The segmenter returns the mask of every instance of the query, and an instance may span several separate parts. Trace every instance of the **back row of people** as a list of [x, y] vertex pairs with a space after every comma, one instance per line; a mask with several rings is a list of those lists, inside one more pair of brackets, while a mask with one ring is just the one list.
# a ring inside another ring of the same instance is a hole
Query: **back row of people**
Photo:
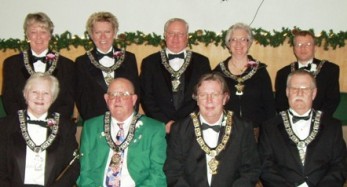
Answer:
[[[118, 22], [115, 16], [108, 12], [97, 12], [90, 16], [86, 25], [86, 29], [94, 44], [94, 48], [77, 58], [75, 63], [49, 48], [54, 26], [49, 17], [43, 13], [28, 14], [24, 23], [25, 35], [30, 45], [29, 49], [6, 59], [3, 68], [3, 91], [2, 95], [5, 111], [10, 115], [27, 106], [21, 92], [25, 82], [34, 72], [46, 72], [55, 76], [59, 80], [61, 90], [57, 99], [49, 109], [69, 117], [73, 115], [74, 101], [81, 117], [85, 120], [104, 114], [108, 109], [102, 95], [106, 93], [110, 79], [121, 77], [129, 79], [135, 85], [135, 93], [140, 96], [142, 107], [146, 115], [165, 123], [168, 131], [173, 122], [186, 116], [196, 109], [196, 103], [191, 97], [193, 88], [200, 76], [211, 71], [209, 60], [204, 56], [187, 49], [189, 26], [185, 20], [177, 18], [168, 20], [164, 27], [164, 37], [166, 44], [166, 48], [143, 59], [139, 78], [136, 59], [134, 54], [114, 46], [114, 40], [118, 31]], [[226, 109], [232, 110], [238, 115], [254, 122], [256, 133], [260, 124], [277, 113], [288, 108], [287, 99], [285, 93], [286, 79], [289, 73], [295, 70], [304, 68], [313, 73], [317, 81], [318, 93], [314, 101], [313, 108], [324, 111], [325, 115], [332, 116], [338, 105], [340, 92], [339, 85], [339, 67], [331, 62], [314, 58], [314, 53], [316, 48], [314, 35], [307, 31], [300, 31], [294, 33], [293, 48], [298, 61], [294, 62], [278, 71], [275, 82], [276, 97], [274, 101], [271, 80], [265, 64], [252, 57], [248, 52], [253, 42], [252, 29], [248, 26], [239, 22], [228, 29], [225, 39], [225, 43], [231, 55], [217, 66], [213, 71], [220, 72], [227, 80], [228, 86], [231, 91], [230, 102], [226, 103]]]
[[[266, 65], [254, 59], [247, 53], [253, 42], [251, 27], [239, 22], [228, 29], [225, 43], [232, 55], [217, 66], [214, 71], [218, 72], [224, 76], [229, 93], [224, 96], [225, 91], [196, 93], [199, 86], [211, 91], [220, 89], [219, 84], [203, 86], [202, 82], [198, 83], [200, 77], [211, 71], [208, 58], [186, 49], [188, 41], [188, 25], [184, 20], [176, 18], [170, 20], [165, 24], [164, 33], [166, 48], [145, 58], [142, 63], [140, 79], [138, 75], [135, 55], [113, 46], [118, 27], [118, 20], [109, 12], [99, 12], [92, 15], [87, 22], [87, 30], [95, 46], [92, 50], [77, 58], [75, 67], [71, 61], [52, 51], [48, 47], [53, 30], [53, 24], [45, 13], [29, 14], [24, 25], [25, 32], [30, 44], [30, 49], [7, 59], [4, 64], [4, 88], [3, 96], [6, 112], [17, 115], [18, 110], [26, 108], [27, 99], [22, 96], [20, 86], [24, 87], [26, 80], [36, 72], [44, 72], [54, 75], [59, 80], [61, 91], [47, 113], [56, 112], [67, 118], [71, 117], [75, 99], [79, 111], [86, 124], [82, 137], [82, 152], [87, 155], [82, 159], [89, 164], [83, 164], [79, 183], [89, 184], [90, 176], [101, 183], [118, 184], [120, 170], [124, 171], [122, 181], [139, 182], [162, 185], [163, 173], [146, 173], [149, 165], [162, 164], [165, 160], [163, 153], [166, 147], [164, 134], [160, 128], [160, 121], [166, 124], [166, 133], [170, 133], [171, 127], [184, 136], [171, 133], [167, 138], [172, 146], [182, 146], [179, 139], [187, 138], [181, 129], [184, 123], [179, 121], [188, 118], [192, 120], [199, 118], [201, 123], [188, 122], [198, 129], [204, 120], [208, 125], [227, 123], [231, 115], [227, 113], [221, 118], [223, 109], [233, 111], [233, 116], [248, 119], [254, 131], [257, 139], [260, 125], [276, 115], [276, 106]], [[323, 61], [316, 64], [311, 62], [314, 57], [314, 35], [302, 30], [294, 37], [294, 51], [298, 59], [298, 63], [294, 63], [281, 76], [285, 77], [284, 82], [276, 81], [276, 88], [287, 90], [287, 74], [300, 68], [300, 64], [311, 64], [309, 69], [316, 78], [324, 72], [332, 69], [337, 77], [329, 76], [335, 79], [326, 84], [322, 84], [322, 90], [317, 83], [318, 91], [328, 89], [319, 97], [311, 97], [315, 99], [320, 98], [315, 109], [322, 109], [329, 117], [333, 112], [327, 111], [333, 106], [337, 107], [338, 99], [336, 104], [329, 104], [328, 93], [333, 90], [339, 94], [338, 67], [330, 62]], [[215, 140], [207, 140], [200, 133], [200, 138], [214, 143], [199, 143], [200, 148], [205, 151], [209, 167], [208, 184], [211, 185], [213, 173], [217, 172], [219, 160], [218, 152], [226, 148]], [[177, 159], [186, 153], [177, 153], [169, 147], [168, 152], [173, 151], [174, 158], [168, 157], [166, 167], [167, 175], [179, 164]], [[254, 146], [246, 146], [251, 155], [246, 155], [243, 159], [251, 161], [255, 173], [251, 183], [257, 178], [257, 158]], [[277, 108], [282, 111], [288, 109], [283, 103], [288, 103], [286, 90], [281, 100], [281, 93], [276, 90]], [[139, 95], [145, 114], [159, 121], [154, 121], [138, 115], [132, 109], [138, 109], [138, 97]], [[123, 162], [127, 163], [127, 159], [139, 161], [139, 153], [150, 162], [134, 164], [138, 167], [123, 165], [119, 167]], [[140, 128], [144, 123], [147, 130], [149, 125], [157, 131], [145, 131], [139, 134], [135, 129]], [[238, 138], [249, 137], [243, 127], [237, 121], [234, 127], [246, 133]], [[208, 102], [217, 99], [224, 94], [217, 108]], [[228, 131], [223, 132], [219, 138], [226, 143], [229, 135], [225, 135]], [[105, 145], [99, 148], [100, 137], [108, 139]], [[110, 177], [98, 177], [104, 170]], [[217, 152], [208, 148], [215, 147], [223, 147]], [[145, 135], [154, 138], [150, 140], [142, 139]], [[243, 167], [250, 164], [245, 163], [232, 168]], [[307, 115], [304, 113], [294, 111], [295, 115]], [[136, 141], [152, 142], [149, 144], [136, 143]], [[208, 78], [204, 81], [216, 81], [215, 78]], [[300, 93], [304, 89], [301, 85], [297, 88]], [[150, 150], [151, 154], [146, 156], [146, 149]], [[253, 145], [252, 141], [247, 141], [246, 145]], [[155, 181], [147, 181], [145, 175]], [[196, 184], [192, 178], [188, 184]], [[102, 124], [102, 120], [105, 125], [99, 126], [90, 124]], [[235, 163], [243, 154], [239, 153]], [[106, 163], [109, 167], [98, 167]], [[337, 88], [327, 88], [337, 84]], [[9, 90], [12, 95], [5, 96]], [[84, 181], [83, 175], [88, 176]], [[233, 143], [240, 143], [238, 139]], [[107, 156], [97, 155], [103, 153]], [[162, 146], [159, 150], [158, 143]], [[172, 184], [177, 184], [175, 179]], [[194, 137], [191, 133], [188, 137]], [[134, 177], [134, 171], [138, 177]], [[182, 185], [186, 183], [184, 178]], [[103, 130], [109, 128], [108, 132]]]

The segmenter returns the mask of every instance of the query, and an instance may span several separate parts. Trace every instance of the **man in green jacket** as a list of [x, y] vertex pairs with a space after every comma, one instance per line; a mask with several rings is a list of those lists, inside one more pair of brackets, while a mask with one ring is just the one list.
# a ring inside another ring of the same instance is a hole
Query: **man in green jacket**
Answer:
[[124, 78], [116, 78], [110, 84], [107, 92], [104, 96], [106, 102], [109, 109], [105, 114], [86, 121], [83, 128], [81, 142], [81, 152], [83, 155], [81, 158], [81, 172], [77, 183], [79, 187], [89, 187], [103, 186], [107, 187], [134, 186], [150, 186], [157, 187], [166, 186], [166, 179], [163, 171], [163, 167], [166, 157], [165, 124], [135, 112], [134, 107], [137, 100], [137, 96], [134, 92], [134, 86], [130, 81]]

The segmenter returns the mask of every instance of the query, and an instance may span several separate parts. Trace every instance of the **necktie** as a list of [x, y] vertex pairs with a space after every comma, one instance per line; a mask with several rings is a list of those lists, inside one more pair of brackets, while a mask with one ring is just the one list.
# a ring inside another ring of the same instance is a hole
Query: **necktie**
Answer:
[[27, 123], [32, 124], [38, 125], [42, 127], [47, 128], [47, 122], [46, 121], [38, 120], [27, 120]]
[[182, 52], [183, 53], [175, 54], [168, 54], [168, 59], [171, 60], [175, 58], [185, 59], [184, 58], [184, 53]]
[[[106, 180], [105, 182], [107, 187], [112, 187], [116, 186], [118, 187], [120, 186], [121, 178], [121, 168], [122, 168], [124, 152], [123, 151], [121, 152], [116, 152], [111, 158], [111, 159], [106, 175]], [[124, 140], [124, 134], [123, 123], [118, 123], [119, 129], [116, 136], [116, 145], [120, 145]]]
[[124, 136], [124, 131], [123, 127], [124, 123], [117, 123], [117, 124], [119, 127], [119, 131], [117, 132], [116, 139], [116, 144], [119, 145], [123, 142], [125, 137]]
[[107, 56], [111, 58], [114, 58], [114, 55], [112, 49], [111, 51], [105, 54], [98, 51], [96, 52], [98, 60], [100, 60], [104, 57]]
[[311, 63], [307, 64], [309, 65], [299, 68], [300, 69], [304, 69], [302, 70], [310, 71], [311, 69]]
[[309, 116], [296, 116], [290, 111], [288, 112], [292, 115], [292, 119], [293, 123], [295, 123], [301, 120], [305, 120], [305, 121], [310, 119], [310, 116], [311, 112], [307, 115]]
[[221, 126], [219, 125], [212, 125], [214, 126], [210, 125], [206, 124], [207, 123], [202, 123], [201, 128], [203, 130], [209, 129], [210, 128], [216, 132], [218, 133], [220, 130]]
[[45, 56], [41, 57], [33, 56], [33, 61], [34, 63], [38, 61], [40, 61], [44, 63], [46, 62], [46, 57]]

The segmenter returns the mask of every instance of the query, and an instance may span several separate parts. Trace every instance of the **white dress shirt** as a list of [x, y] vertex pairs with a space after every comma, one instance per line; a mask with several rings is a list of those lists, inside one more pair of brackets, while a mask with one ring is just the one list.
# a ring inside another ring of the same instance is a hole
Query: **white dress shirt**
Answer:
[[[169, 59], [169, 64], [173, 70], [177, 71], [183, 66], [184, 60], [185, 59], [175, 58], [170, 60]], [[169, 49], [166, 49], [166, 54], [168, 57], [168, 54], [178, 54], [183, 52], [186, 56], [186, 50], [184, 50], [178, 53], [171, 52]]]
[[[106, 67], [110, 67], [114, 65], [115, 61], [115, 59], [107, 56], [105, 56], [99, 60], [99, 62], [102, 66]], [[105, 54], [110, 52], [114, 49], [113, 48], [112, 46], [106, 53], [101, 52], [99, 49], [97, 49], [99, 53]], [[103, 77], [106, 78], [106, 76], [109, 74], [107, 73], [103, 71], [102, 70]], [[114, 78], [114, 71], [110, 73], [110, 75], [113, 79]]]
[[[203, 137], [204, 140], [207, 145], [211, 148], [215, 148], [217, 145], [218, 144], [219, 132], [217, 132], [210, 128], [209, 128], [202, 131]], [[213, 158], [207, 154], [206, 155], [206, 166], [207, 177], [209, 185], [210, 187], [211, 183], [212, 175], [209, 171], [208, 162]], [[209, 125], [213, 126], [214, 125], [221, 125], [223, 117], [223, 113], [220, 118], [217, 122], [213, 124], [209, 124]], [[208, 124], [205, 119], [200, 115], [200, 119], [201, 123], [205, 123]]]
[[[123, 164], [122, 163], [121, 174], [121, 180], [120, 187], [135, 187], [135, 181], [131, 178], [127, 165], [127, 156], [128, 150], [127, 147], [124, 151]], [[134, 115], [133, 113], [130, 117], [123, 122], [120, 122], [115, 119], [112, 116], [111, 121], [111, 136], [114, 141], [116, 140], [116, 136], [119, 130], [119, 125], [118, 127], [117, 123], [124, 123], [123, 125], [124, 135], [126, 139], [127, 133], [128, 135], [130, 125]], [[105, 183], [106, 179], [106, 175], [109, 164], [113, 155], [114, 155], [114, 151], [110, 148], [109, 155], [108, 154], [107, 164], [105, 168], [104, 175], [104, 179], [103, 183], [105, 187], [106, 187]]]
[[[26, 147], [26, 154], [24, 184], [31, 184], [40, 185], [44, 186], [45, 176], [46, 153], [46, 150], [41, 152], [37, 153], [33, 151], [27, 146]], [[38, 125], [32, 124], [27, 124], [27, 127], [28, 133], [31, 138], [35, 144], [39, 146], [40, 145], [47, 139], [47, 128], [42, 127]], [[37, 118], [28, 112], [28, 116], [29, 116], [31, 120], [41, 120], [46, 121], [47, 113], [38, 118]]]
[[[306, 114], [301, 115], [297, 114], [294, 110], [290, 109], [293, 115], [298, 116], [306, 116], [310, 114], [310, 119], [306, 120], [300, 120], [295, 123], [293, 123], [292, 118], [294, 118], [290, 115], [291, 124], [294, 134], [301, 140], [303, 140], [307, 138], [310, 132], [311, 127], [312, 113], [311, 114], [309, 113], [312, 111], [310, 110], [305, 113]], [[308, 187], [307, 183], [305, 182], [301, 184], [297, 187]], [[302, 149], [304, 150], [305, 154], [306, 153], [307, 147], [306, 147]]]
[[[44, 73], [46, 70], [46, 63], [45, 63], [40, 60], [38, 61], [33, 63], [34, 70], [35, 72], [39, 72]], [[42, 53], [38, 54], [36, 54], [32, 49], [32, 54], [37, 57], [45, 57], [48, 51], [48, 49], [44, 50]]]

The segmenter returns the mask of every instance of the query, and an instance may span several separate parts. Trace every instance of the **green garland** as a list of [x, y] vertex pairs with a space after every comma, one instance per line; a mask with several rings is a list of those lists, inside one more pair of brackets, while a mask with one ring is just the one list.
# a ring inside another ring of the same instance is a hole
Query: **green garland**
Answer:
[[[165, 46], [165, 42], [162, 36], [154, 33], [150, 34], [146, 34], [140, 31], [134, 32], [127, 32], [119, 34], [117, 39], [115, 40], [115, 44], [119, 47], [125, 47], [132, 44], [141, 45], [159, 46], [163, 47]], [[259, 28], [257, 29], [253, 29], [254, 41], [259, 44], [265, 46], [277, 47], [284, 44], [286, 40], [290, 45], [293, 38], [292, 29], [282, 28], [282, 31], [277, 31], [273, 30], [272, 32]], [[93, 47], [93, 43], [89, 38], [87, 33], [85, 33], [83, 38], [76, 35], [73, 35], [67, 31], [62, 34], [53, 36], [49, 47], [56, 50], [65, 49], [70, 49], [71, 46], [77, 47], [82, 46], [87, 50]], [[210, 44], [225, 46], [224, 40], [226, 32], [225, 30], [218, 34], [212, 31], [202, 30], [198, 30], [192, 33], [189, 33], [189, 47], [203, 43], [207, 46]], [[316, 41], [318, 46], [323, 46], [327, 51], [330, 47], [334, 49], [344, 47], [347, 39], [347, 32], [334, 33], [331, 29], [329, 32], [323, 31], [318, 35], [316, 33], [317, 39]], [[8, 49], [19, 50], [28, 49], [28, 43], [24, 40], [9, 38], [11, 39], [0, 39], [0, 50], [5, 51]], [[314, 33], [313, 29], [309, 30]]]

